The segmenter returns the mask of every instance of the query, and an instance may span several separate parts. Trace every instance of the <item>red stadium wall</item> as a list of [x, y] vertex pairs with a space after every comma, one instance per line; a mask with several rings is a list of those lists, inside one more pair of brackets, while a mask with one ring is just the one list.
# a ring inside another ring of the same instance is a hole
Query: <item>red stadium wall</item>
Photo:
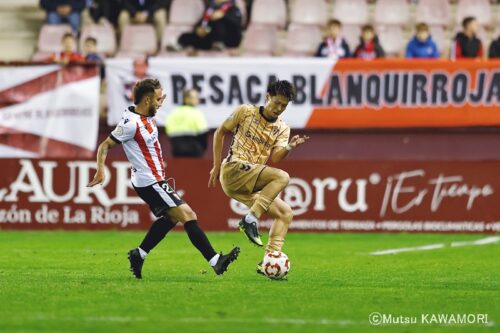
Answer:
[[[500, 233], [499, 179], [495, 175], [500, 166], [499, 162], [461, 162], [321, 161], [297, 161], [286, 161], [280, 166], [292, 176], [290, 184], [282, 194], [282, 198], [292, 206], [295, 217], [291, 229], [304, 231], [386, 231]], [[95, 162], [91, 160], [0, 159], [1, 176], [0, 181], [0, 229], [128, 230], [147, 229], [152, 219], [147, 206], [138, 199], [130, 186], [128, 161], [120, 160], [108, 160], [109, 176], [105, 186], [86, 187], [95, 170]], [[173, 160], [168, 167], [168, 174], [174, 177], [177, 190], [195, 210], [206, 230], [232, 230], [245, 209], [226, 197], [220, 187], [213, 189], [207, 188], [208, 175], [211, 165], [210, 160]], [[272, 221], [263, 220], [262, 226], [267, 229]]]

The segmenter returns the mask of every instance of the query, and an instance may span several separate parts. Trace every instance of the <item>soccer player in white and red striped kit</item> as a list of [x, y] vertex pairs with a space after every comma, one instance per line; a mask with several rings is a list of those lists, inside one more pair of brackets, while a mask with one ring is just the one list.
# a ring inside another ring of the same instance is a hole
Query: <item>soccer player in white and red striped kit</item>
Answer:
[[158, 130], [154, 117], [165, 98], [160, 82], [156, 79], [145, 79], [136, 83], [133, 93], [135, 106], [130, 106], [123, 114], [122, 119], [107, 139], [100, 144], [97, 154], [97, 169], [94, 179], [87, 185], [91, 187], [103, 183], [105, 178], [104, 165], [108, 150], [121, 144], [131, 165], [131, 181], [136, 192], [149, 206], [154, 215], [159, 218], [151, 226], [144, 239], [138, 247], [129, 251], [128, 256], [130, 263], [130, 269], [136, 278], [142, 279], [142, 267], [147, 254], [156, 246], [177, 223], [183, 224], [186, 232], [193, 245], [197, 248], [213, 268], [216, 274], [223, 274], [227, 269], [228, 265], [236, 259], [241, 249], [235, 247], [226, 255], [216, 253], [205, 234], [198, 224], [196, 214], [190, 207], [165, 180], [165, 172], [161, 148], [158, 138]]

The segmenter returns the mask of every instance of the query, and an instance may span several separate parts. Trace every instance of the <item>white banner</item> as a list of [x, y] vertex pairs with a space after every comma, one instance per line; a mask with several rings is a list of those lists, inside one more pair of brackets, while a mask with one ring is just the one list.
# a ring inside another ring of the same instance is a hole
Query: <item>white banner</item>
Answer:
[[216, 129], [237, 105], [245, 103], [260, 105], [264, 104], [268, 83], [276, 78], [290, 80], [296, 85], [298, 92], [297, 102], [289, 106], [283, 115], [284, 119], [291, 127], [300, 128], [305, 126], [313, 110], [314, 98], [321, 95], [321, 91], [326, 84], [335, 62], [330, 59], [300, 58], [207, 58], [150, 58], [148, 66], [129, 59], [111, 59], [106, 62], [106, 71], [108, 87], [108, 124], [112, 126], [118, 122], [127, 106], [132, 104], [131, 89], [135, 81], [148, 77], [159, 78], [167, 95], [167, 99], [157, 115], [158, 125], [164, 125], [166, 115], [176, 106], [182, 103], [182, 91], [187, 88], [196, 88], [200, 90], [201, 104], [198, 108], [205, 113], [209, 126]]
[[100, 78], [96, 67], [80, 66], [63, 67], [56, 65], [46, 66], [0, 67], [0, 157], [58, 157], [87, 156], [95, 150], [98, 131]]

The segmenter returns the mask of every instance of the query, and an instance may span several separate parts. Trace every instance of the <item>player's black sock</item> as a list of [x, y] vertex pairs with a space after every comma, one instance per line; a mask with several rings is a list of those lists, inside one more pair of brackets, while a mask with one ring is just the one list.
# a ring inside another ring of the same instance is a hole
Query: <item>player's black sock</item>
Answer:
[[170, 220], [165, 217], [161, 217], [154, 222], [151, 226], [144, 239], [139, 247], [143, 250], [149, 253], [166, 235], [171, 229], [176, 226]]
[[203, 230], [200, 228], [196, 220], [192, 220], [185, 223], [184, 227], [192, 244], [200, 251], [207, 261], [213, 258], [216, 254], [207, 237]]

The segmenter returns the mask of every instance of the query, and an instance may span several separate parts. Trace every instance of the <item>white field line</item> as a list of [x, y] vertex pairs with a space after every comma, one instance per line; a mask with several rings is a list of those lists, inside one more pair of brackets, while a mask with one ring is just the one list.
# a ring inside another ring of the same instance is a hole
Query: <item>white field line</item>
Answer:
[[[333, 325], [344, 326], [358, 324], [366, 324], [368, 323], [349, 320], [314, 319], [288, 318], [255, 318], [249, 319], [245, 318], [215, 317], [211, 318], [207, 317], [183, 317], [178, 318], [164, 318], [159, 321], [164, 322], [200, 323], [251, 323], [274, 324], [307, 325]], [[146, 321], [148, 318], [135, 316], [85, 316], [81, 317], [65, 316], [51, 316], [39, 315], [32, 318], [36, 320], [49, 321], [81, 321], [94, 322], [127, 322]]]
[[[369, 253], [372, 255], [380, 255], [395, 254], [405, 252], [423, 251], [439, 249], [447, 247], [447, 245], [443, 243], [438, 244], [433, 244], [421, 246], [392, 249], [382, 250]], [[449, 246], [452, 247], [473, 246], [477, 246], [491, 244], [495, 243], [500, 242], [500, 236], [493, 236], [473, 241], [452, 242]]]

